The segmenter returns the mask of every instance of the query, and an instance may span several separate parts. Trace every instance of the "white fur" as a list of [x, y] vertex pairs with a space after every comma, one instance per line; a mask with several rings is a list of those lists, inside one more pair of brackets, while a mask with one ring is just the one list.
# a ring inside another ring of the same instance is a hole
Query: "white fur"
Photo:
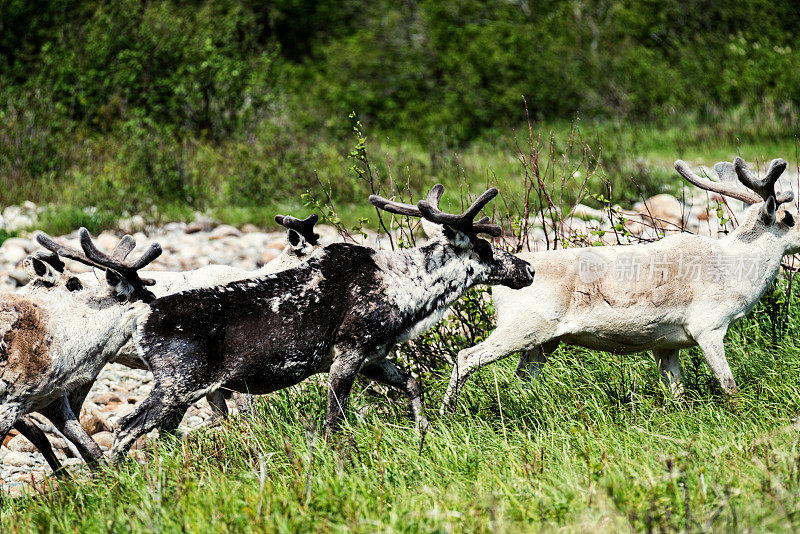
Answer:
[[[517, 352], [521, 353], [517, 373], [534, 377], [540, 372], [548, 353], [560, 342], [619, 353], [632, 353], [653, 349], [665, 381], [676, 390], [681, 391], [678, 350], [699, 345], [707, 362], [724, 389], [730, 393], [736, 393], [736, 385], [725, 357], [723, 339], [731, 325], [750, 311], [779, 272], [782, 256], [800, 251], [800, 223], [795, 209], [779, 209], [772, 224], [764, 224], [764, 202], [748, 208], [741, 226], [720, 240], [688, 234], [674, 235], [650, 244], [585, 248], [519, 254], [537, 270], [533, 285], [516, 291], [500, 286], [493, 288], [493, 298], [497, 313], [497, 328], [485, 341], [459, 353], [442, 409], [453, 404], [466, 378], [477, 368]], [[637, 278], [620, 276], [631, 263], [648, 265]], [[786, 212], [791, 213], [798, 224], [791, 227], [781, 223]], [[678, 271], [675, 266], [698, 266], [700, 272]], [[744, 264], [749, 268], [744, 273], [740, 266]]]

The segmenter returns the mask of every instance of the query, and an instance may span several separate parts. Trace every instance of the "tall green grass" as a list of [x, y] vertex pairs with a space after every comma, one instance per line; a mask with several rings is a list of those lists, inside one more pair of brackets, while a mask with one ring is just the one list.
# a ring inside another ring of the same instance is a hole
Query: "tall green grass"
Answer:
[[796, 306], [788, 330], [775, 347], [765, 348], [770, 329], [763, 305], [731, 331], [725, 344], [741, 393], [733, 403], [721, 397], [712, 386], [712, 378], [697, 350], [684, 352], [681, 362], [687, 388], [683, 399], [674, 399], [660, 385], [656, 365], [648, 355], [620, 356], [582, 349], [557, 350], [539, 380], [525, 384], [515, 377], [511, 360], [483, 369], [467, 385], [457, 412], [440, 418], [434, 415], [446, 382], [446, 370], [429, 382], [426, 403], [433, 426], [424, 436], [415, 431], [401, 399], [388, 399], [363, 383], [354, 392], [347, 431], [336, 445], [319, 438], [325, 402], [325, 386], [313, 382], [265, 397], [254, 420], [234, 418], [220, 428], [201, 431], [182, 442], [156, 441], [144, 466], [132, 462], [60, 486], [55, 482], [29, 497], [5, 500], [2, 506], [4, 532], [183, 532], [393, 531], [404, 532], [529, 531], [533, 530], [608, 531], [792, 530], [800, 527], [800, 428], [796, 422], [800, 407], [800, 363]]

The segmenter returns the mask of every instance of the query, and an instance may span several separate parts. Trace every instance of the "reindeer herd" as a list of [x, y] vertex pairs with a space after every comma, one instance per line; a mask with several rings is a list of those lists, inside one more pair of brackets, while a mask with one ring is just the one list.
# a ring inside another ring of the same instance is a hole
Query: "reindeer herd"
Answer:
[[[351, 389], [358, 374], [401, 391], [408, 399], [417, 427], [426, 428], [420, 383], [389, 359], [393, 347], [430, 329], [469, 288], [482, 283], [494, 286], [492, 296], [497, 312], [497, 328], [485, 341], [459, 352], [441, 410], [453, 407], [466, 380], [477, 368], [519, 352], [518, 376], [534, 379], [560, 343], [622, 353], [653, 352], [665, 383], [677, 394], [681, 393], [679, 350], [698, 345], [725, 394], [736, 395], [736, 385], [725, 356], [723, 338], [732, 324], [750, 311], [779, 272], [783, 256], [800, 252], [800, 235], [792, 193], [774, 191], [787, 162], [776, 158], [760, 180], [739, 159], [715, 165], [718, 181], [696, 175], [682, 160], [674, 165], [679, 174], [694, 186], [750, 204], [739, 227], [719, 240], [681, 232], [649, 244], [579, 248], [512, 254], [478, 236], [500, 237], [503, 229], [479, 213], [498, 193], [490, 188], [462, 214], [445, 213], [438, 206], [445, 188], [438, 184], [415, 206], [372, 195], [369, 202], [388, 213], [420, 218], [429, 241], [416, 249], [378, 250], [350, 243], [319, 244], [314, 215], [304, 220], [278, 215], [275, 220], [286, 228], [286, 246], [278, 258], [253, 272], [217, 265], [186, 272], [147, 271], [146, 267], [162, 253], [157, 243], [130, 260], [137, 243], [127, 234], [108, 254], [98, 249], [85, 229], [80, 229], [80, 251], [39, 233], [36, 240], [45, 249], [23, 260], [31, 281], [16, 293], [0, 294], [0, 438], [14, 427], [38, 448], [57, 475], [66, 475], [47, 438], [29, 414], [39, 411], [71, 442], [92, 469], [103, 463], [103, 453], [75, 417], [104, 364], [114, 362], [152, 371], [154, 387], [117, 426], [110, 454], [113, 463], [123, 459], [134, 442], [149, 431], [174, 432], [188, 407], [205, 395], [218, 418], [227, 415], [226, 398], [233, 394], [240, 409], [246, 411], [250, 395], [265, 394], [294, 385], [317, 373], [328, 373], [326, 435], [333, 436], [344, 418]], [[93, 273], [71, 274], [61, 258], [83, 263], [106, 272], [99, 281]]]

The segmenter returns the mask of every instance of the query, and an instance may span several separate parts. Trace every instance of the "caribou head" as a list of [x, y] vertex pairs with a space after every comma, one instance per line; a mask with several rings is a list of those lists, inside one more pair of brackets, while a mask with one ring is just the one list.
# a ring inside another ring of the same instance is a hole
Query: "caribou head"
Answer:
[[[126, 259], [136, 246], [134, 238], [128, 234], [124, 236], [109, 255], [99, 250], [93, 242], [87, 229], [82, 227], [79, 231], [79, 238], [82, 251], [57, 242], [46, 234], [41, 232], [37, 234], [36, 239], [38, 243], [47, 249], [50, 253], [40, 253], [32, 259], [34, 269], [38, 266], [41, 271], [42, 263], [54, 271], [64, 271], [64, 265], [59, 256], [77, 261], [84, 264], [104, 270], [107, 286], [106, 290], [119, 302], [126, 302], [138, 300], [148, 303], [155, 299], [154, 294], [145, 287], [155, 285], [154, 279], [140, 278], [138, 272], [160, 256], [163, 251], [158, 243], [152, 243], [136, 261]], [[80, 289], [76, 286], [81, 283], [76, 278], [72, 284], [74, 289]]]
[[742, 201], [749, 206], [740, 225], [731, 235], [735, 238], [749, 241], [768, 235], [783, 250], [783, 254], [794, 254], [800, 252], [800, 228], [797, 224], [798, 210], [792, 203], [794, 196], [791, 190], [777, 193], [775, 189], [779, 179], [787, 167], [787, 162], [781, 158], [772, 160], [764, 176], [759, 178], [749, 169], [742, 157], [736, 157], [733, 163], [721, 161], [713, 166], [719, 180], [715, 182], [709, 178], [699, 176], [690, 170], [687, 164], [681, 160], [675, 161], [675, 168], [684, 179], [702, 189]]
[[499, 284], [516, 289], [528, 286], [533, 282], [534, 271], [532, 266], [508, 252], [494, 246], [488, 241], [478, 236], [482, 234], [497, 238], [503, 234], [501, 226], [491, 223], [489, 217], [483, 217], [475, 221], [483, 207], [489, 203], [498, 193], [497, 188], [490, 188], [474, 201], [468, 209], [460, 214], [452, 214], [440, 210], [438, 205], [445, 188], [440, 184], [436, 184], [430, 191], [425, 199], [421, 200], [415, 205], [391, 201], [377, 195], [372, 195], [368, 198], [374, 206], [391, 213], [422, 218], [425, 231], [433, 241], [444, 244], [457, 254], [469, 260], [465, 265], [466, 270], [474, 270], [473, 274], [476, 283]]

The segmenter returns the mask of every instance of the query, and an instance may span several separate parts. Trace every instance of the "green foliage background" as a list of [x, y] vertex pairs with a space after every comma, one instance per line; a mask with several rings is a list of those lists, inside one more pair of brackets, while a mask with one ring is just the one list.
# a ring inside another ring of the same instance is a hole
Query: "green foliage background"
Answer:
[[196, 209], [216, 210], [236, 223], [232, 208], [245, 208], [252, 222], [268, 222], [267, 211], [298, 208], [299, 193], [322, 182], [335, 182], [334, 199], [350, 204], [363, 203], [365, 187], [346, 170], [350, 112], [355, 110], [379, 151], [402, 163], [396, 173], [416, 186], [435, 180], [452, 181], [456, 160], [474, 182], [488, 171], [513, 173], [506, 163], [515, 150], [510, 131], [526, 122], [523, 95], [534, 125], [564, 138], [569, 122], [580, 116], [586, 138], [601, 152], [608, 172], [627, 182], [617, 193], [634, 199], [638, 194], [627, 181], [635, 178], [647, 194], [666, 189], [668, 166], [636, 164], [636, 158], [656, 153], [670, 159], [699, 151], [705, 143], [726, 147], [725, 155], [748, 141], [789, 148], [798, 128], [800, 52], [792, 41], [800, 14], [792, 1], [741, 0], [722, 3], [709, 0], [626, 1], [554, 0], [508, 2], [504, 0], [390, 1], [119, 0], [11, 0], [0, 4], [0, 205], [28, 200], [95, 207], [112, 213], [145, 211], [174, 218]]

